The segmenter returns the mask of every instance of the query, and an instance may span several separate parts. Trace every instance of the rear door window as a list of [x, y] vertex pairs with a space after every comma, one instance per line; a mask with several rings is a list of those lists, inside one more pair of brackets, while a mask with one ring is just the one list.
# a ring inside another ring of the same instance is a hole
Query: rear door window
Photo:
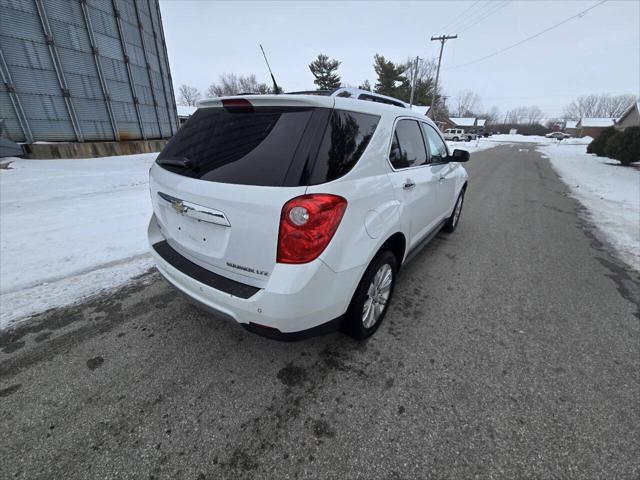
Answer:
[[430, 153], [430, 163], [441, 163], [446, 161], [448, 156], [448, 152], [446, 144], [432, 126], [425, 123], [421, 122], [421, 126], [425, 135]]
[[427, 161], [427, 156], [424, 142], [420, 128], [417, 121], [413, 120], [401, 120], [397, 122], [393, 138], [389, 159], [394, 169], [402, 169], [425, 164]]
[[317, 108], [258, 107], [247, 111], [229, 111], [223, 108], [202, 108], [196, 112], [168, 143], [158, 157], [157, 162], [164, 168], [178, 174], [194, 178], [216, 182], [251, 185], [272, 186], [280, 186], [284, 184], [286, 176], [313, 112]]
[[309, 176], [308, 184], [312, 185], [329, 182], [342, 176], [349, 172], [358, 161], [366, 148], [377, 127], [380, 117], [375, 115], [339, 110], [333, 110], [318, 151], [317, 157]]

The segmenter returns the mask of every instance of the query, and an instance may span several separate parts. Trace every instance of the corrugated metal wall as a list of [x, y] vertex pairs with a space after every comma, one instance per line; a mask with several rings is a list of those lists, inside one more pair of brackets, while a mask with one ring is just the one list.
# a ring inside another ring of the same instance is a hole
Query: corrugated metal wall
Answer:
[[8, 134], [13, 141], [98, 141], [167, 138], [177, 131], [178, 122], [158, 0], [0, 0], [0, 118], [4, 119]]

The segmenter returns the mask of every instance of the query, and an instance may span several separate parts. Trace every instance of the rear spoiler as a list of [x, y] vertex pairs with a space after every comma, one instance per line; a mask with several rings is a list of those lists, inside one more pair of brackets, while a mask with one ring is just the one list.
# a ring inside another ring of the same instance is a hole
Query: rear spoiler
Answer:
[[222, 97], [203, 100], [197, 103], [198, 108], [220, 108], [224, 106], [223, 102], [234, 101], [248, 101], [254, 107], [275, 107], [279, 106], [290, 107], [310, 107], [333, 108], [335, 103], [335, 98], [331, 97], [314, 95], [292, 95], [281, 94], [277, 95], [249, 95]]

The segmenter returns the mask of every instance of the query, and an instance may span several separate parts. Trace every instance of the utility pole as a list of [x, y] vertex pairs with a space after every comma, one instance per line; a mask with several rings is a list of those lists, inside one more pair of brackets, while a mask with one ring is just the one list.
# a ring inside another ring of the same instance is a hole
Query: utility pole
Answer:
[[441, 43], [436, 76], [434, 89], [434, 93], [432, 109], [434, 109], [434, 118], [437, 114], [437, 92], [439, 76], [440, 68], [444, 45], [447, 40], [457, 38], [457, 34], [455, 35], [450, 35], [432, 36], [430, 41], [440, 41]]
[[415, 85], [415, 84], [417, 80], [418, 67], [419, 63], [419, 56], [416, 56], [415, 65], [412, 74], [411, 85], [410, 104], [410, 108], [412, 108], [414, 95]]

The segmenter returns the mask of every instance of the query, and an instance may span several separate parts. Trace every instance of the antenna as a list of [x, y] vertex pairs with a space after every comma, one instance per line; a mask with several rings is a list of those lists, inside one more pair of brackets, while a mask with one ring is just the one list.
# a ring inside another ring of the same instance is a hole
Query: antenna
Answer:
[[274, 76], [272, 72], [268, 61], [264, 50], [261, 44], [259, 45], [268, 68], [269, 72], [271, 76], [274, 88], [274, 94], [278, 94], [280, 91], [280, 89], [277, 84]]

